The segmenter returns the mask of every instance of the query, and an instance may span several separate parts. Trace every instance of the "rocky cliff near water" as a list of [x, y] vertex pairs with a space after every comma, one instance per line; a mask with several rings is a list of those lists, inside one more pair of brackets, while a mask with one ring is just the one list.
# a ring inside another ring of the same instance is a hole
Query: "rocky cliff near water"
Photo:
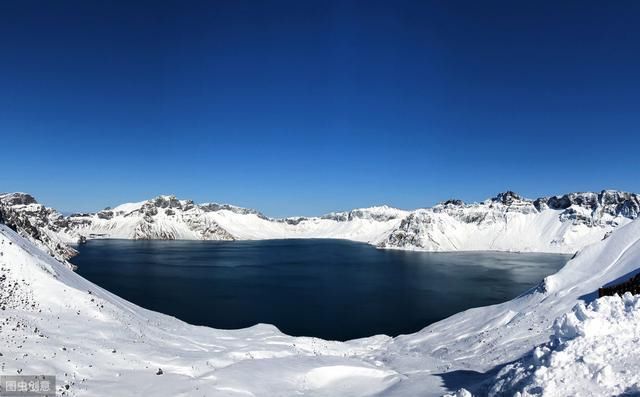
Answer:
[[71, 247], [67, 244], [77, 241], [79, 237], [69, 228], [69, 220], [57, 211], [39, 204], [32, 195], [21, 193], [6, 193], [0, 195], [0, 223], [5, 224], [23, 236], [27, 238], [42, 248], [52, 256], [72, 267], [68, 260], [78, 253]]

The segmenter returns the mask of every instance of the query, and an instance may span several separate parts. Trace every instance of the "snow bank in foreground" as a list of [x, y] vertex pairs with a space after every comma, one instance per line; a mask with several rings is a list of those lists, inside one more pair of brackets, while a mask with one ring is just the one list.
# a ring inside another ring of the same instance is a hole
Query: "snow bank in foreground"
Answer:
[[640, 297], [627, 293], [622, 297], [617, 296], [600, 298], [587, 306], [579, 302], [571, 313], [565, 314], [556, 321], [551, 342], [534, 349], [531, 355], [502, 369], [496, 377], [496, 382], [489, 392], [490, 396], [514, 395], [519, 396], [569, 396], [573, 395], [588, 396], [640, 395]]

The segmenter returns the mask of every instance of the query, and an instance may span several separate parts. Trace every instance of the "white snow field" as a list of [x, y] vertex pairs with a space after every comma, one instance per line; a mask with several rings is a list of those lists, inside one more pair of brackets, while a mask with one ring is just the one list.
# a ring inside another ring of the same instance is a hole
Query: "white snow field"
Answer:
[[[0, 225], [0, 374], [56, 374], [60, 394], [75, 396], [374, 396], [437, 396], [464, 388], [478, 395], [505, 395], [520, 390], [537, 395], [559, 396], [568, 391], [596, 395], [603, 391], [633, 391], [637, 385], [634, 373], [624, 374], [621, 368], [636, 368], [636, 298], [625, 297], [623, 302], [610, 297], [559, 322], [554, 332], [554, 320], [571, 311], [580, 298], [592, 301], [599, 286], [632, 276], [640, 266], [640, 220], [617, 228], [608, 238], [582, 249], [566, 266], [534, 289], [507, 303], [465, 311], [412, 334], [393, 338], [378, 336], [345, 342], [286, 336], [268, 324], [240, 330], [220, 330], [189, 325], [171, 317], [143, 309], [94, 285], [4, 225]], [[573, 373], [591, 374], [602, 363], [592, 387]], [[548, 342], [554, 334], [561, 336], [561, 344], [532, 351], [537, 346]], [[531, 376], [521, 374], [530, 370], [525, 361], [533, 354], [538, 358]], [[555, 386], [561, 379], [574, 386]], [[609, 352], [619, 362], [608, 362]], [[609, 334], [598, 329], [612, 329]]]

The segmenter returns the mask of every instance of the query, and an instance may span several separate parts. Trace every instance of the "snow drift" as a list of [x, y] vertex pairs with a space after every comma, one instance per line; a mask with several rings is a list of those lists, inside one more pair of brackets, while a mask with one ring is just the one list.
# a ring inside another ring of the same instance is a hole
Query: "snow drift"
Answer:
[[560, 317], [554, 325], [554, 333], [550, 342], [535, 348], [531, 354], [514, 364], [507, 365], [496, 377], [495, 382], [488, 392], [491, 397], [509, 395], [532, 396], [595, 396], [640, 395], [640, 310], [640, 296], [633, 296], [628, 293], [622, 296], [603, 297], [586, 306], [582, 303], [578, 303], [571, 312]]

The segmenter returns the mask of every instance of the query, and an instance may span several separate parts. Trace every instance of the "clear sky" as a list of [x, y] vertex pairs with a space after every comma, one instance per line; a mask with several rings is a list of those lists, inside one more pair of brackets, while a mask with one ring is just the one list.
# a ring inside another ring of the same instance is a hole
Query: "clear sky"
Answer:
[[384, 203], [407, 209], [430, 205], [453, 196], [468, 201], [482, 200], [508, 188], [530, 197], [607, 188], [640, 191], [640, 27], [640, 1], [533, 1], [358, 1], [179, 1], [171, 2], [43, 1], [0, 1], [0, 191], [27, 191], [46, 204], [65, 211], [92, 210], [170, 193], [199, 202], [216, 201], [256, 208], [271, 216], [316, 214]]

